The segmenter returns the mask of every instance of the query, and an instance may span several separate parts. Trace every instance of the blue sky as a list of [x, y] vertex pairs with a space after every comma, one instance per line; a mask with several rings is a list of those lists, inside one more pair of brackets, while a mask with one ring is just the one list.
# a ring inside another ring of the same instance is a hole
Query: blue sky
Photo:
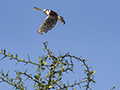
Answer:
[[[120, 1], [118, 0], [73, 0], [19, 0], [1, 0], [0, 3], [0, 49], [5, 49], [9, 52], [13, 53], [13, 54], [17, 53], [22, 58], [27, 59], [27, 54], [29, 54], [32, 61], [38, 62], [38, 57], [45, 54], [41, 47], [43, 47], [42, 41], [48, 41], [51, 49], [57, 57], [59, 50], [64, 53], [68, 52], [70, 50], [70, 54], [77, 56], [81, 56], [86, 59], [89, 59], [88, 64], [93, 67], [96, 72], [95, 77], [96, 84], [89, 84], [93, 90], [110, 90], [113, 86], [117, 86], [115, 90], [120, 90], [120, 84], [119, 86], [120, 80], [119, 78], [120, 74], [119, 70], [120, 68], [120, 5]], [[66, 25], [62, 25], [59, 20], [53, 29], [47, 33], [43, 35], [37, 34], [37, 30], [47, 16], [42, 12], [35, 11], [33, 8], [34, 6], [38, 7], [42, 9], [44, 8], [51, 9], [57, 12], [61, 16], [63, 16], [66, 22]], [[0, 62], [0, 69], [4, 69], [4, 73], [10, 70], [11, 77], [15, 74], [13, 70], [19, 69], [24, 70], [22, 63], [15, 66], [15, 61], [9, 61], [8, 59], [4, 59], [4, 60]], [[72, 74], [72, 73], [64, 75], [64, 78], [71, 80], [70, 82], [74, 82], [74, 79], [78, 79], [83, 77], [83, 67], [81, 67], [81, 63], [77, 63], [75, 60], [75, 66], [74, 71], [75, 69], [76, 74]], [[5, 83], [0, 83], [0, 88], [6, 90], [12, 90], [12, 87]], [[29, 70], [31, 70], [31, 66], [30, 68]], [[79, 90], [78, 88], [77, 86], [77, 90]], [[34, 89], [29, 89], [32, 90]]]

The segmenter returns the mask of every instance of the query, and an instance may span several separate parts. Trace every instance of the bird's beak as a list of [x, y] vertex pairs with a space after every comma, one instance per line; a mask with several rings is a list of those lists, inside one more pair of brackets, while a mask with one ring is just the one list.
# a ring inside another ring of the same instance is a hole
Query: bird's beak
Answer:
[[36, 7], [35, 7], [32, 9], [39, 11], [43, 11], [43, 9], [40, 9]]

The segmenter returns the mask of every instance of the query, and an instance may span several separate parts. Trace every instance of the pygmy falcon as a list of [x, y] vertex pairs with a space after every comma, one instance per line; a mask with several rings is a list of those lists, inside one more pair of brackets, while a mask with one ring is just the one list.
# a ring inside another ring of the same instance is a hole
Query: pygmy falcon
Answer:
[[42, 24], [37, 31], [39, 32], [37, 33], [43, 34], [43, 32], [47, 33], [49, 29], [50, 31], [56, 24], [58, 20], [59, 19], [62, 24], [65, 25], [65, 22], [63, 17], [58, 15], [57, 13], [51, 10], [47, 9], [40, 9], [36, 7], [34, 7], [35, 10], [40, 11], [44, 11], [44, 12], [47, 16], [43, 23]]

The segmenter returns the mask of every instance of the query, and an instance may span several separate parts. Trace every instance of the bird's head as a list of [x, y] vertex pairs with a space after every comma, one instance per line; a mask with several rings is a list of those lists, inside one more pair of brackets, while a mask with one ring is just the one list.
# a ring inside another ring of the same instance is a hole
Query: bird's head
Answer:
[[45, 9], [43, 9], [44, 13], [48, 16], [50, 14], [51, 10]]

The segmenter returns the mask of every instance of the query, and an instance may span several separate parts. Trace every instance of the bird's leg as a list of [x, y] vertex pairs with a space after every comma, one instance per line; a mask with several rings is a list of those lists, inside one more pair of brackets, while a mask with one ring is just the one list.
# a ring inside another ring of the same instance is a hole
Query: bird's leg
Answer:
[[32, 9], [39, 11], [43, 11], [43, 9], [40, 9], [36, 7], [35, 7]]

